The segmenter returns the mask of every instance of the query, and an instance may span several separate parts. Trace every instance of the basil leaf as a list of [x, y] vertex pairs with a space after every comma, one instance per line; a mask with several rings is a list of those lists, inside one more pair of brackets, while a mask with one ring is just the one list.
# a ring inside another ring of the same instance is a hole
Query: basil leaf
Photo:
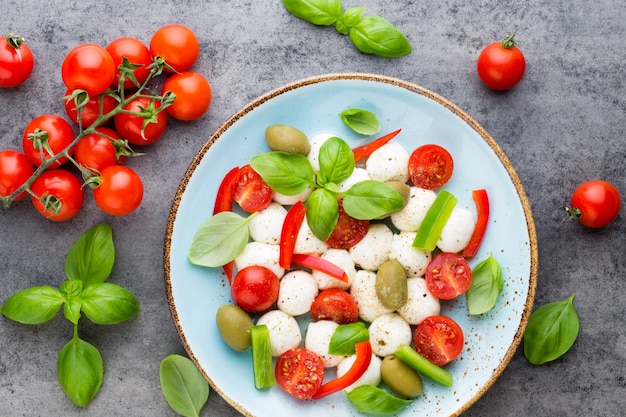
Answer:
[[369, 331], [363, 322], [356, 322], [354, 323], [339, 325], [335, 330], [331, 338], [329, 346], [328, 353], [335, 355], [348, 356], [355, 354], [355, 344], [369, 339]]
[[367, 110], [352, 108], [353, 109], [348, 109], [339, 114], [345, 125], [357, 133], [364, 135], [372, 135], [378, 133], [380, 130], [380, 123], [375, 114]]
[[386, 391], [372, 385], [366, 384], [358, 387], [352, 390], [346, 394], [348, 399], [359, 412], [369, 415], [380, 416], [388, 415], [398, 413], [412, 403], [412, 401], [400, 398], [390, 394]]
[[92, 345], [82, 340], [76, 335], [76, 326], [73, 338], [63, 347], [59, 353], [57, 363], [57, 368], [58, 378], [61, 386], [71, 400], [78, 406], [84, 407], [91, 401], [98, 391], [101, 385], [104, 371], [102, 358], [98, 350]]
[[132, 293], [118, 285], [110, 283], [100, 283], [91, 285], [85, 288], [82, 295], [82, 310], [87, 317], [93, 322], [97, 324], [115, 324], [126, 320], [136, 315], [140, 309], [138, 301]]
[[386, 215], [401, 209], [404, 204], [402, 197], [397, 190], [385, 183], [373, 180], [367, 180], [356, 183], [345, 193], [343, 201], [343, 207], [347, 214], [356, 219], [363, 220], [372, 220]]
[[67, 320], [74, 324], [77, 324], [80, 318], [81, 314], [81, 300], [76, 298], [69, 298], [64, 305], [64, 315]]
[[181, 415], [188, 417], [198, 417], [209, 396], [209, 387], [207, 382], [195, 365], [191, 360], [183, 356], [175, 354], [170, 354], [160, 363], [160, 382], [162, 392], [166, 400], [172, 409]]
[[8, 318], [15, 321], [25, 324], [38, 324], [46, 322], [53, 318], [59, 310], [65, 300], [60, 291], [49, 286], [39, 286], [19, 291], [11, 296], [4, 302], [0, 308], [0, 312]]
[[76, 279], [69, 279], [64, 281], [60, 288], [60, 292], [67, 298], [78, 297], [81, 295], [83, 288], [83, 281]]
[[279, 193], [289, 196], [295, 195], [301, 193], [310, 186], [315, 185], [315, 173], [309, 161], [306, 156], [294, 153], [276, 151], [253, 156], [250, 161], [250, 166], [261, 176], [271, 189]]
[[249, 216], [244, 218], [237, 214], [232, 212], [221, 212], [209, 218], [199, 227], [194, 236], [188, 254], [189, 260], [194, 264], [202, 266], [213, 267], [221, 266], [231, 261], [243, 251], [249, 239], [248, 221], [254, 216]]
[[365, 8], [361, 7], [353, 7], [346, 10], [338, 19], [335, 25], [336, 30], [341, 34], [346, 35], [349, 33], [349, 29], [355, 26], [361, 18], [365, 11]]
[[503, 288], [502, 270], [500, 265], [491, 253], [490, 256], [475, 266], [472, 272], [472, 280], [471, 285], [466, 294], [468, 309], [470, 315], [477, 315], [482, 314], [490, 310], [495, 306], [497, 299]]
[[318, 181], [322, 187], [329, 183], [337, 184], [349, 177], [353, 172], [355, 164], [354, 155], [349, 145], [339, 138], [335, 137], [331, 137], [322, 144], [319, 153], [319, 158], [320, 170], [318, 174]]
[[334, 24], [342, 13], [342, 4], [341, 0], [283, 0], [283, 3], [288, 11], [297, 17], [305, 20], [316, 25], [322, 25], [326, 26]]
[[404, 35], [393, 25], [382, 17], [376, 16], [367, 16], [360, 19], [358, 23], [350, 29], [349, 36], [356, 47], [363, 53], [377, 55], [383, 57], [393, 58], [407, 55], [411, 53], [412, 49], [410, 44]]
[[325, 241], [328, 239], [338, 221], [338, 214], [339, 212], [338, 203], [335, 197], [330, 191], [323, 189], [315, 189], [306, 201], [306, 217], [307, 223], [313, 234], [320, 240]]
[[87, 285], [92, 283], [103, 282], [107, 279], [111, 272], [114, 262], [115, 255], [111, 227], [106, 224], [102, 223], [93, 227], [80, 236], [74, 243], [68, 252], [65, 262], [65, 273], [68, 279], [75, 279], [83, 281]]
[[523, 339], [524, 343], [524, 354], [531, 363], [537, 365], [552, 361], [564, 355], [574, 343], [578, 335], [579, 329], [579, 319], [573, 304], [575, 295], [573, 294], [566, 300], [553, 302], [540, 307], [531, 314]]

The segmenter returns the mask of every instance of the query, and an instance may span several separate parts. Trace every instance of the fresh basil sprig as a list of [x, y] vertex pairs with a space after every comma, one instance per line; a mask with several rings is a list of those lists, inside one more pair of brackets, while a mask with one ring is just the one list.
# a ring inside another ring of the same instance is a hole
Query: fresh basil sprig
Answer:
[[162, 392], [166, 400], [172, 409], [181, 415], [187, 417], [198, 417], [209, 396], [209, 387], [207, 382], [195, 365], [189, 358], [176, 354], [170, 354], [160, 363], [160, 381]]
[[523, 339], [524, 343], [524, 354], [531, 364], [537, 365], [552, 361], [564, 355], [573, 345], [578, 335], [579, 329], [579, 319], [573, 304], [575, 294], [572, 294], [568, 299], [549, 303], [540, 307], [531, 314]]
[[375, 114], [367, 110], [355, 108], [351, 108], [343, 111], [340, 116], [345, 125], [357, 133], [364, 135], [374, 135], [380, 131], [380, 123]]
[[472, 280], [471, 285], [466, 294], [468, 309], [470, 315], [477, 315], [482, 314], [490, 310], [495, 306], [497, 299], [503, 288], [502, 267], [491, 253], [490, 256], [476, 265], [472, 271]]
[[404, 56], [412, 52], [411, 45], [405, 36], [395, 26], [385, 19], [379, 16], [363, 16], [365, 9], [361, 7], [349, 8], [342, 14], [343, 6], [341, 0], [283, 0], [283, 3], [289, 12], [295, 16], [317, 25], [329, 26], [333, 24], [338, 32], [349, 37], [358, 50], [364, 53], [377, 55], [382, 57], [393, 58]]
[[89, 404], [100, 388], [103, 378], [103, 361], [97, 348], [80, 338], [78, 334], [78, 323], [82, 313], [96, 324], [114, 324], [131, 318], [139, 312], [139, 302], [130, 292], [118, 285], [105, 282], [108, 278], [113, 266], [115, 255], [111, 228], [106, 224], [98, 224], [79, 237], [70, 248], [66, 257], [64, 270], [67, 277], [58, 290], [50, 286], [39, 286], [22, 290], [9, 297], [0, 307], [0, 312], [8, 318], [24, 324], [39, 324], [51, 320], [63, 306], [65, 316], [73, 325], [73, 337], [59, 352], [57, 363], [58, 378], [61, 386], [71, 400], [78, 406], [84, 407]]

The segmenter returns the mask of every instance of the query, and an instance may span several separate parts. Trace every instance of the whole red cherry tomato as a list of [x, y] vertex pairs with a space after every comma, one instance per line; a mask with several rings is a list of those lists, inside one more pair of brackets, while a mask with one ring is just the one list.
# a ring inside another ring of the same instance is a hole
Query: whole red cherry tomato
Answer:
[[514, 38], [515, 32], [506, 37], [500, 42], [494, 42], [485, 47], [479, 56], [477, 63], [477, 67], [478, 73], [482, 81], [489, 87], [495, 90], [507, 90], [515, 86], [522, 78], [524, 74], [526, 65], [525, 58], [521, 50], [517, 47], [518, 43]]
[[[114, 97], [107, 95], [98, 95], [100, 96], [89, 97], [89, 99], [82, 109], [80, 118], [84, 128], [90, 127], [98, 118], [102, 102], [102, 114], [105, 115], [113, 110], [117, 106], [117, 102]], [[70, 100], [65, 100], [64, 105], [67, 115], [74, 123], [78, 124], [79, 118], [76, 103], [74, 99], [68, 99]], [[109, 119], [107, 118], [102, 121], [101, 125], [105, 124]], [[70, 95], [72, 91], [68, 90], [66, 92], [66, 97]]]
[[49, 219], [55, 221], [64, 221], [73, 217], [79, 212], [82, 207], [84, 199], [84, 193], [81, 181], [72, 173], [64, 169], [52, 169], [44, 172], [34, 181], [31, 187], [31, 191], [36, 195], [31, 198], [34, 206], [40, 214]]
[[104, 92], [113, 82], [117, 69], [113, 60], [109, 52], [101, 46], [96, 44], [80, 44], [69, 52], [64, 59], [61, 70], [63, 82], [69, 90], [81, 89], [86, 91], [89, 96], [96, 96]]
[[210, 106], [212, 95], [210, 84], [202, 75], [195, 72], [188, 71], [188, 72], [174, 74], [165, 81], [162, 88], [162, 95], [169, 91], [177, 96], [174, 103], [166, 108], [167, 113], [174, 118], [181, 120], [193, 120], [202, 116]]
[[592, 228], [600, 228], [605, 226], [614, 221], [618, 215], [621, 208], [621, 197], [619, 192], [615, 186], [608, 182], [600, 180], [590, 180], [579, 185], [572, 194], [571, 203], [571, 207], [566, 208], [568, 215], [565, 220], [577, 220], [585, 226]]
[[231, 296], [236, 305], [248, 312], [257, 313], [267, 310], [277, 301], [280, 283], [278, 278], [275, 273], [266, 267], [253, 265], [241, 269], [236, 275], [231, 288]]
[[102, 172], [106, 167], [123, 163], [126, 159], [126, 155], [118, 153], [118, 150], [112, 141], [120, 139], [119, 135], [114, 130], [104, 127], [97, 127], [95, 132], [85, 136], [78, 141], [74, 148], [74, 158], [78, 164], [95, 172]]
[[98, 207], [103, 211], [108, 214], [116, 216], [121, 216], [129, 214], [139, 207], [143, 197], [143, 184], [138, 174], [130, 168], [120, 165], [114, 165], [104, 168], [101, 172], [100, 184], [94, 189], [94, 199]]
[[[152, 100], [146, 97], [138, 97], [127, 104], [124, 108], [125, 111], [140, 113], [142, 115], [130, 114], [125, 112], [116, 114], [114, 120], [115, 129], [121, 137], [134, 145], [147, 145], [153, 143], [162, 136], [166, 129], [167, 125], [167, 114], [163, 111], [158, 110], [161, 106], [160, 100]], [[147, 124], [143, 126], [145, 120], [149, 120]]]
[[34, 58], [31, 50], [24, 42], [24, 38], [12, 33], [7, 36], [0, 38], [0, 87], [8, 88], [17, 86], [23, 83], [30, 75], [34, 67]]
[[[177, 72], [183, 72], [188, 70], [194, 64], [198, 57], [199, 53], [199, 42], [194, 32], [189, 28], [183, 25], [177, 24], [171, 24], [162, 27], [155, 32], [150, 41], [150, 51], [153, 57], [159, 56], [165, 60], [165, 62]], [[173, 72], [167, 68], [166, 71]]]
[[[6, 197], [10, 195], [25, 183], [31, 177], [35, 170], [33, 165], [24, 154], [14, 150], [2, 150], [0, 153], [0, 197]], [[14, 199], [17, 200], [22, 198], [28, 193], [22, 192]]]
[[[59, 116], [51, 114], [46, 114], [33, 119], [27, 126], [24, 132], [22, 140], [22, 144], [25, 155], [33, 165], [38, 166], [42, 164], [42, 149], [46, 161], [61, 152], [71, 144], [75, 138], [73, 129], [69, 122]], [[50, 167], [57, 168], [67, 162], [67, 157], [61, 157], [54, 162]], [[70, 149], [68, 154], [72, 155], [73, 149]]]
[[120, 76], [119, 66], [123, 63], [125, 57], [129, 64], [138, 65], [131, 73], [135, 78], [136, 82], [127, 75], [124, 81], [124, 88], [132, 88], [139, 87], [148, 78], [150, 71], [149, 67], [152, 62], [152, 57], [148, 48], [145, 44], [136, 38], [128, 37], [123, 37], [114, 40], [105, 48], [111, 55], [115, 64], [115, 68], [118, 68], [115, 75], [112, 85], [115, 89], [118, 87]]

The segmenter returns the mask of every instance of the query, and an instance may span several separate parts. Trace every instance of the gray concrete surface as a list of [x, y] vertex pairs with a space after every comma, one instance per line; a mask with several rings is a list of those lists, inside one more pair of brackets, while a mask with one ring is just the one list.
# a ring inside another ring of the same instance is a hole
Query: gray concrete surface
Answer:
[[[446, 0], [433, 2], [404, 1], [344, 0], [344, 7], [360, 6], [393, 22], [406, 34], [415, 49], [410, 56], [393, 60], [360, 54], [332, 28], [318, 28], [289, 15], [280, 1], [200, 0], [148, 2], [111, 0], [106, 2], [47, 0], [2, 1], [0, 32], [18, 31], [26, 37], [37, 59], [32, 77], [20, 88], [0, 91], [0, 148], [19, 149], [22, 131], [29, 120], [43, 113], [63, 114], [60, 63], [71, 47], [86, 42], [105, 44], [119, 36], [133, 36], [147, 42], [158, 27], [177, 21], [197, 31], [202, 54], [194, 68], [208, 77], [215, 93], [208, 115], [191, 123], [173, 122], [165, 137], [147, 150], [147, 155], [130, 163], [144, 177], [146, 194], [141, 208], [129, 217], [113, 218], [100, 213], [90, 197], [76, 219], [59, 225], [41, 218], [25, 200], [0, 213], [0, 302], [24, 287], [61, 283], [65, 253], [76, 237], [97, 222], [106, 221], [113, 227], [117, 256], [112, 279], [138, 296], [143, 311], [135, 319], [113, 326], [81, 325], [82, 334], [101, 350], [105, 363], [105, 379], [99, 394], [85, 410], [75, 407], [62, 392], [56, 378], [56, 354], [70, 336], [71, 329], [61, 315], [44, 325], [24, 326], [0, 317], [0, 416], [174, 416], [159, 391], [158, 363], [169, 353], [184, 353], [166, 302], [162, 271], [163, 237], [171, 199], [189, 162], [211, 132], [235, 111], [262, 93], [289, 82], [319, 74], [351, 71], [384, 74], [419, 84], [455, 102], [486, 128], [509, 156], [528, 193], [537, 226], [540, 259], [536, 306], [575, 294], [581, 325], [579, 338], [567, 356], [545, 366], [531, 366], [519, 350], [497, 382], [465, 415], [472, 416], [618, 416], [626, 409], [626, 293], [625, 215], [603, 230], [587, 230], [572, 223], [562, 224], [563, 208], [576, 184], [595, 177], [612, 181], [625, 194], [626, 79], [623, 71], [626, 57], [626, 3], [614, 0], [533, 0], [522, 2]], [[474, 68], [481, 47], [517, 28], [528, 63], [525, 79], [510, 92], [496, 93], [482, 86]], [[233, 417], [239, 415], [213, 391], [202, 415]]]

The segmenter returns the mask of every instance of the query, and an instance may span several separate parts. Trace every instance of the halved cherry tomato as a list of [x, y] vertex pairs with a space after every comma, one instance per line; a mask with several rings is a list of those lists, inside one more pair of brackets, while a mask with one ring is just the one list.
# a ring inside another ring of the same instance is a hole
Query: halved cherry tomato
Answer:
[[338, 220], [336, 225], [326, 242], [330, 248], [339, 249], [348, 249], [360, 242], [366, 235], [369, 229], [370, 221], [368, 220], [359, 220], [352, 217], [346, 213], [340, 200], [339, 205], [339, 209]]
[[106, 49], [100, 45], [87, 43], [79, 45], [72, 49], [66, 56], [63, 61], [61, 70], [63, 82], [69, 90], [73, 91], [79, 89], [86, 91], [89, 96], [96, 96], [102, 93], [109, 88], [113, 81], [117, 69], [112, 57]]
[[381, 137], [367, 144], [358, 147], [353, 149], [353, 151], [355, 162], [358, 162], [367, 158], [375, 151], [390, 141], [401, 132], [401, 128], [395, 131]]
[[363, 375], [370, 365], [372, 357], [372, 348], [369, 341], [357, 342], [355, 346], [356, 353], [356, 357], [354, 362], [348, 371], [342, 376], [326, 383], [321, 386], [313, 396], [314, 399], [319, 399], [340, 391], [348, 387], [358, 380]]
[[24, 38], [12, 33], [7, 36], [0, 38], [0, 87], [10, 88], [15, 87], [23, 83], [30, 75], [34, 67], [34, 58], [31, 50], [24, 42]]
[[245, 212], [252, 213], [262, 210], [268, 206], [271, 202], [273, 193], [271, 189], [259, 174], [248, 164], [242, 167], [240, 170], [238, 179], [235, 185], [233, 198]]
[[453, 159], [449, 152], [444, 148], [435, 144], [426, 144], [415, 149], [410, 156], [408, 166], [410, 178], [413, 184], [417, 187], [430, 190], [439, 188], [446, 184], [452, 176], [453, 170]]
[[188, 121], [196, 119], [202, 116], [208, 109], [210, 105], [212, 97], [212, 91], [209, 83], [204, 76], [196, 72], [189, 71], [181, 73], [173, 74], [164, 82], [162, 89], [162, 94], [169, 92], [175, 94], [176, 98], [173, 104], [166, 108], [166, 112], [175, 119]]
[[275, 273], [266, 267], [253, 265], [241, 269], [236, 275], [231, 288], [231, 296], [236, 305], [244, 310], [252, 313], [256, 313], [264, 311], [270, 308], [277, 300], [279, 291], [279, 280]]
[[462, 252], [462, 256], [466, 258], [473, 257], [476, 253], [485, 234], [488, 222], [490, 209], [488, 195], [485, 189], [473, 190], [472, 195], [477, 211], [477, 220], [470, 240]]
[[96, 172], [102, 172], [106, 167], [123, 163], [127, 156], [121, 153], [118, 157], [118, 150], [111, 140], [119, 140], [119, 135], [114, 130], [104, 127], [97, 127], [96, 133], [92, 133], [85, 136], [78, 141], [74, 148], [74, 159], [82, 166]]
[[306, 207], [302, 201], [297, 201], [288, 211], [283, 223], [281, 234], [279, 256], [279, 264], [282, 268], [289, 269], [291, 268], [291, 263], [298, 234], [306, 215]]
[[275, 367], [275, 373], [276, 381], [281, 388], [296, 398], [304, 400], [312, 397], [319, 389], [323, 382], [324, 376], [324, 367], [322, 359], [315, 353], [303, 348], [293, 348], [281, 354], [277, 360]]
[[614, 220], [618, 215], [621, 208], [621, 197], [619, 191], [612, 184], [605, 181], [597, 180], [592, 180], [583, 183], [575, 189], [572, 195], [571, 202], [571, 207], [566, 209], [568, 213], [566, 220], [577, 220], [585, 226], [592, 228], [598, 228], [606, 226]]
[[34, 206], [40, 214], [49, 219], [55, 221], [64, 221], [73, 217], [79, 212], [82, 207], [84, 199], [84, 193], [81, 181], [72, 173], [64, 169], [51, 169], [43, 172], [32, 184], [31, 189], [34, 195], [31, 199]]
[[353, 297], [345, 290], [337, 288], [330, 288], [320, 292], [311, 305], [310, 310], [312, 316], [316, 321], [321, 320], [330, 320], [340, 324], [355, 323], [358, 319], [358, 307]]
[[442, 366], [457, 358], [461, 354], [464, 344], [464, 336], [461, 327], [453, 319], [442, 315], [426, 317], [417, 327], [414, 333], [414, 346], [416, 351], [437, 366]]
[[120, 165], [113, 165], [103, 169], [100, 174], [100, 183], [94, 190], [94, 199], [97, 205], [101, 210], [110, 215], [119, 216], [127, 215], [139, 207], [143, 197], [143, 184], [138, 174], [130, 168]]
[[[134, 88], [138, 87], [145, 82], [149, 75], [150, 71], [149, 67], [152, 63], [152, 57], [148, 48], [144, 43], [137, 39], [132, 37], [122, 37], [114, 40], [104, 48], [110, 53], [115, 65], [116, 71], [112, 86], [117, 89], [120, 78], [120, 71], [126, 71], [127, 73], [124, 82], [124, 88]], [[124, 58], [129, 62], [126, 63], [136, 67], [132, 69], [129, 67], [124, 67], [120, 70], [119, 66], [123, 64]], [[133, 81], [132, 77], [136, 78]]]
[[[0, 153], [0, 197], [6, 197], [10, 195], [23, 185], [32, 175], [35, 170], [33, 165], [24, 154], [14, 150], [2, 150]], [[28, 193], [25, 191], [16, 196], [15, 201], [22, 198]]]
[[350, 282], [345, 271], [331, 262], [323, 258], [314, 255], [304, 254], [294, 254], [292, 257], [292, 263], [322, 272], [346, 283]]
[[[25, 155], [33, 165], [38, 166], [42, 164], [42, 152], [46, 160], [47, 160], [60, 153], [72, 143], [75, 138], [75, 136], [72, 126], [64, 119], [59, 116], [51, 114], [45, 114], [34, 119], [27, 125], [22, 138], [22, 144]], [[61, 157], [51, 164], [49, 168], [57, 168], [69, 160], [65, 157]], [[71, 155], [73, 151], [71, 148], [68, 153]]]
[[[112, 111], [117, 106], [117, 102], [114, 97], [107, 95], [97, 95], [99, 96], [89, 97], [89, 99], [82, 108], [80, 119], [84, 128], [90, 127], [98, 118], [102, 102], [102, 114], [105, 115]], [[78, 112], [75, 100], [73, 99], [69, 99], [64, 102], [65, 109], [68, 116], [74, 123], [78, 124], [79, 120]], [[100, 125], [100, 126], [104, 125], [109, 119], [104, 119]], [[68, 90], [66, 92], [66, 97], [70, 95], [72, 91]]]
[[471, 268], [466, 260], [460, 255], [456, 253], [444, 252], [435, 256], [427, 266], [425, 276], [427, 285], [432, 294], [441, 299], [446, 300], [450, 300], [467, 291], [471, 285], [472, 279], [472, 275]]
[[515, 86], [522, 78], [524, 74], [526, 65], [524, 55], [517, 46], [518, 42], [514, 39], [515, 33], [506, 36], [502, 42], [494, 42], [486, 46], [478, 57], [477, 64], [477, 70], [480, 78], [488, 87], [497, 90], [507, 90]]
[[[116, 114], [113, 119], [116, 130], [122, 138], [128, 140], [129, 143], [135, 145], [147, 145], [152, 143], [159, 139], [164, 133], [167, 127], [167, 114], [163, 111], [158, 111], [162, 104], [157, 100], [152, 100], [146, 97], [138, 97], [127, 104], [124, 108], [125, 112]], [[126, 112], [135, 112], [140, 114], [130, 114]]]
[[[153, 57], [159, 56], [165, 60], [167, 65], [171, 66], [176, 72], [182, 72], [186, 71], [194, 64], [198, 57], [199, 53], [199, 42], [194, 32], [189, 28], [180, 24], [170, 24], [162, 27], [155, 32], [151, 39], [149, 47]], [[168, 72], [172, 71], [166, 68]]]

